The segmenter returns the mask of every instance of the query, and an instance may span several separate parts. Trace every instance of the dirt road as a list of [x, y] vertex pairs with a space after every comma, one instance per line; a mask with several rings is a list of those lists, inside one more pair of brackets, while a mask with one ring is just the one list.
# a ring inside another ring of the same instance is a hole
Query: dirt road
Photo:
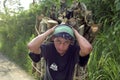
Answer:
[[4, 56], [0, 53], [0, 80], [36, 80], [34, 79], [23, 70], [12, 62], [11, 62]]

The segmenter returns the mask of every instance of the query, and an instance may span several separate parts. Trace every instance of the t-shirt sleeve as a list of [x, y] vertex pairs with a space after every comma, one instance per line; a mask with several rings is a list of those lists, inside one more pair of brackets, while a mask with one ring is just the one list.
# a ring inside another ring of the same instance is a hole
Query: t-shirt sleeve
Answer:
[[79, 56], [79, 62], [78, 62], [80, 66], [84, 67], [87, 63], [89, 59], [89, 54], [83, 57]]
[[47, 51], [47, 46], [44, 44], [43, 44], [40, 46], [41, 52], [40, 54], [36, 54], [32, 52], [29, 53], [29, 55], [32, 60], [32, 61], [36, 62], [36, 63], [40, 61], [41, 57], [42, 57], [46, 58], [47, 54], [46, 55]]
[[41, 54], [36, 54], [32, 52], [30, 52], [29, 55], [33, 62], [37, 62], [36, 63], [40, 61], [41, 57], [42, 57]]
[[73, 47], [76, 48], [76, 57], [77, 55], [76, 59], [79, 65], [83, 67], [86, 65], [89, 59], [89, 54], [83, 57], [79, 55], [80, 49], [81, 48], [77, 45], [78, 46]]

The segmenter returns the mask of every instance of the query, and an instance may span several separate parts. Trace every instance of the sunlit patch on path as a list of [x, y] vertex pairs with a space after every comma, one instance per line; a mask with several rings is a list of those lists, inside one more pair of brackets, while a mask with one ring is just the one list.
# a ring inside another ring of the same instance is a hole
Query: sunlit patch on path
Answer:
[[0, 80], [36, 80], [34, 79], [23, 70], [12, 62], [11, 62], [5, 57], [0, 53]]

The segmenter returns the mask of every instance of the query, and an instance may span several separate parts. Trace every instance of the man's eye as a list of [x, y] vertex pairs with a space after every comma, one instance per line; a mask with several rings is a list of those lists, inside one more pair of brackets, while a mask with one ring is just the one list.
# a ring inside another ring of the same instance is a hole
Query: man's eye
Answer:
[[66, 45], [70, 43], [71, 42], [66, 41], [64, 44]]
[[62, 43], [58, 40], [54, 41], [59, 44]]

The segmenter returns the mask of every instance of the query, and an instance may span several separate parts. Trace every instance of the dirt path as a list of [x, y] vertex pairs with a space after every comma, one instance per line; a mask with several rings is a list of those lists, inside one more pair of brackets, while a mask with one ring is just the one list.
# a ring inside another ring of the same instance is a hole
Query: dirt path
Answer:
[[5, 57], [0, 53], [0, 80], [36, 80], [34, 79], [23, 70], [12, 62], [11, 62]]

